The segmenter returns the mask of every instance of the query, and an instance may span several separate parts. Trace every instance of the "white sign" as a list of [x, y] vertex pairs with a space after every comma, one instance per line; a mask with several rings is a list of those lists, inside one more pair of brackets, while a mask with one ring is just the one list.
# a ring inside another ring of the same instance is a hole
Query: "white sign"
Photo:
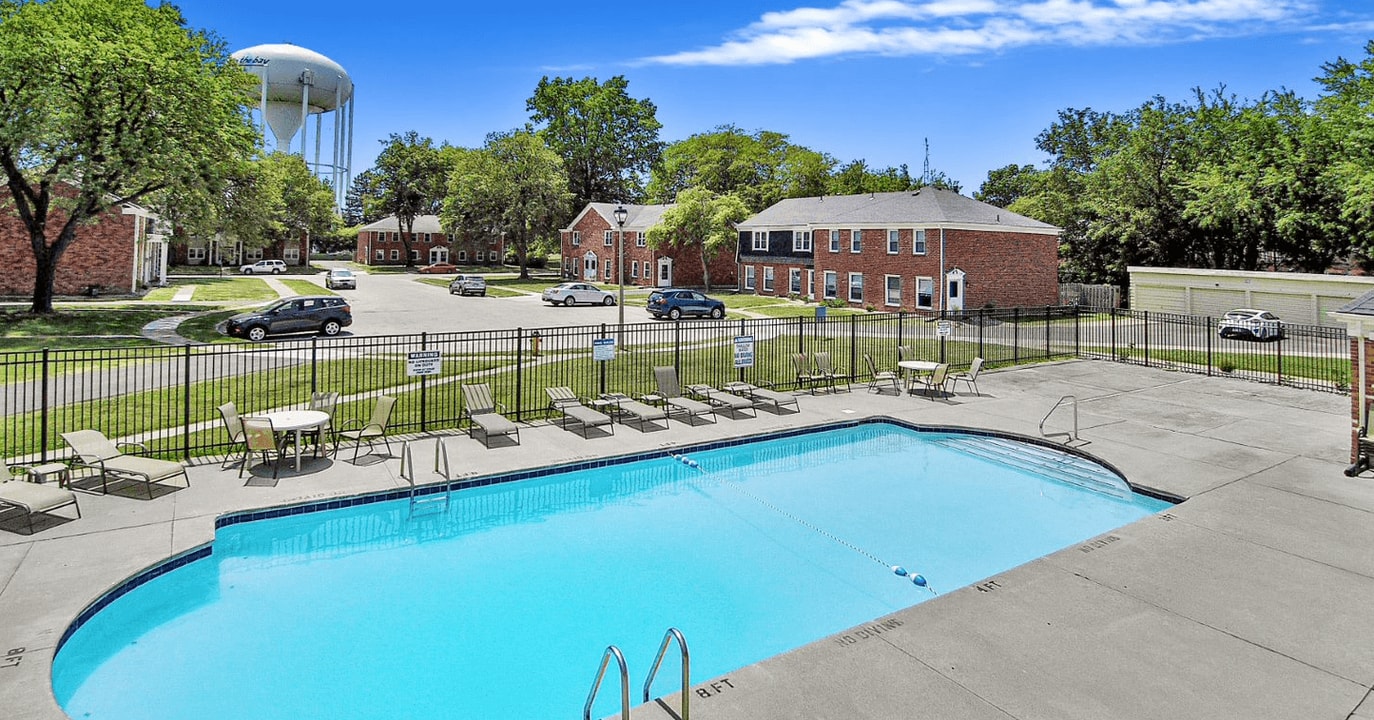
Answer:
[[937, 335], [941, 337], [949, 337], [952, 333], [952, 322], [947, 320], [942, 320], [937, 322]]
[[407, 353], [408, 376], [420, 376], [441, 374], [442, 356], [441, 351], [435, 351], [415, 351]]
[[755, 349], [753, 336], [736, 336], [734, 339], [734, 368], [745, 368], [754, 366], [754, 355]]
[[615, 338], [604, 338], [600, 339], [593, 339], [592, 345], [594, 361], [607, 361], [614, 360], [616, 343]]

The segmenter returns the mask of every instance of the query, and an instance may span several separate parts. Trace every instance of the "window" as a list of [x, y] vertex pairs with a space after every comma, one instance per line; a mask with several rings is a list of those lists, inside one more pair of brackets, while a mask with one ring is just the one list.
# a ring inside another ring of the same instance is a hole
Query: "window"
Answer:
[[612, 247], [614, 244], [614, 234], [612, 230], [604, 230], [603, 236], [604, 246], [608, 247]]
[[290, 264], [296, 264], [299, 262], [300, 252], [298, 247], [286, 247], [283, 251], [283, 260]]
[[424, 242], [427, 244], [431, 244], [433, 242], [432, 235], [434, 234], [428, 232], [423, 234], [424, 238]]
[[400, 251], [396, 249], [390, 250], [390, 260], [393, 262], [398, 262], [400, 259]]
[[420, 257], [419, 251], [415, 249], [412, 249], [409, 254], [411, 261], [419, 261]]
[[631, 267], [630, 278], [639, 278], [639, 265], [638, 261], [632, 261]]
[[767, 251], [769, 246], [767, 232], [763, 231], [754, 231], [752, 237], [752, 249], [756, 251]]
[[446, 234], [446, 241], [451, 244], [454, 240], [454, 238], [453, 234]]
[[381, 249], [377, 249], [375, 253], [375, 257], [376, 261], [381, 261], [385, 260], [385, 251]]
[[933, 308], [933, 294], [934, 290], [933, 279], [929, 277], [917, 277], [916, 304], [917, 308], [929, 309]]
[[637, 232], [636, 235], [636, 246], [641, 248], [647, 246], [647, 234], [644, 232]]
[[859, 230], [850, 230], [850, 253], [860, 253], [862, 249], [862, 232]]
[[810, 231], [794, 231], [793, 236], [793, 252], [810, 252], [812, 249], [812, 237]]
[[900, 243], [900, 231], [892, 229], [888, 230], [887, 249], [887, 254], [898, 254]]
[[913, 254], [926, 254], [926, 234], [925, 230], [914, 230], [913, 245]]
[[832, 299], [837, 297], [837, 273], [834, 271], [824, 271], [823, 276], [824, 287], [823, 296], [826, 299]]
[[769, 292], [774, 291], [774, 268], [771, 266], [764, 266], [763, 271], [763, 290]]
[[837, 229], [830, 230], [830, 252], [837, 253], [840, 251], [841, 239], [841, 231]]
[[848, 298], [850, 302], [862, 303], [864, 298], [863, 293], [863, 277], [862, 273], [848, 273], [849, 291]]
[[372, 232], [374, 242], [382, 243], [386, 241], [386, 232]]
[[609, 281], [611, 278], [612, 264], [609, 262], [603, 266], [603, 272], [605, 280]]
[[485, 253], [481, 250], [475, 250], [475, 262], [480, 264], [484, 262], [485, 258]]
[[201, 261], [205, 259], [206, 255], [206, 250], [202, 247], [187, 247], [187, 257], [188, 261]]
[[263, 258], [263, 248], [253, 248], [245, 251], [246, 260], [255, 261]]
[[459, 262], [466, 263], [467, 261], [467, 250], [459, 250], [457, 254], [457, 258]]
[[755, 290], [755, 266], [751, 265], [746, 265], [744, 268], [744, 290]]
[[580, 246], [580, 231], [572, 231], [571, 236], [571, 244], [574, 246]]
[[885, 275], [885, 305], [890, 306], [900, 306], [902, 301], [901, 277], [896, 275]]
[[801, 294], [801, 268], [793, 268], [789, 270], [789, 292], [792, 294]]
[[393, 242], [399, 242], [399, 232], [388, 232], [388, 241]]

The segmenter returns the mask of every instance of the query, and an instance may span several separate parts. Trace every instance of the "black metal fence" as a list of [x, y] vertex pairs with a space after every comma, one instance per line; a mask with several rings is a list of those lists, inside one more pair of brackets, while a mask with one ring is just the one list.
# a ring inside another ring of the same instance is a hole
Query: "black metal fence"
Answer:
[[[655, 390], [652, 368], [672, 365], [683, 383], [723, 384], [736, 379], [788, 390], [797, 386], [792, 355], [828, 351], [839, 370], [863, 382], [869, 375], [865, 354], [882, 370], [896, 367], [898, 346], [910, 347], [916, 356], [965, 368], [978, 356], [991, 367], [1074, 357], [1097, 358], [1330, 391], [1348, 389], [1350, 373], [1348, 341], [1342, 328], [1285, 325], [1286, 339], [1264, 343], [1219, 338], [1210, 318], [1070, 306], [987, 310], [950, 315], [884, 314], [797, 318], [634, 323], [618, 326], [545, 327], [445, 334], [301, 339], [267, 344], [0, 352], [0, 456], [42, 462], [64, 450], [61, 432], [94, 427], [112, 438], [142, 441], [153, 454], [178, 457], [224, 452], [229, 444], [216, 407], [230, 401], [244, 414], [305, 406], [314, 390], [340, 392], [335, 425], [367, 417], [378, 395], [400, 398], [390, 426], [397, 432], [424, 432], [460, 427], [463, 383], [487, 382], [512, 418], [528, 421], [549, 415], [545, 387], [568, 386], [584, 398], [614, 391], [638, 396]], [[409, 352], [440, 351], [442, 367], [437, 375], [409, 376]], [[753, 366], [736, 369], [734, 359], [737, 337], [752, 338]], [[594, 340], [617, 339], [613, 360], [594, 359]]]

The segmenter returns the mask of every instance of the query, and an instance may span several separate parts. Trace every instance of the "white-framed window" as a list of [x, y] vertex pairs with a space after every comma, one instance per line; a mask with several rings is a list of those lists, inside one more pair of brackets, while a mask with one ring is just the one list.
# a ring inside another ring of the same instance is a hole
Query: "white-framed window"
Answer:
[[580, 231], [573, 230], [571, 234], [571, 244], [574, 246], [580, 246]]
[[636, 232], [636, 246], [642, 248], [647, 246], [647, 233], [643, 232]]
[[188, 261], [203, 261], [206, 257], [206, 249], [203, 247], [187, 247], [187, 257]]
[[823, 298], [828, 299], [833, 299], [837, 297], [837, 272], [833, 271], [824, 271], [823, 276], [823, 281], [824, 285], [823, 292]]
[[372, 234], [374, 243], [375, 242], [381, 243], [386, 241], [386, 232], [373, 232]]
[[246, 260], [253, 261], [263, 259], [264, 253], [262, 248], [252, 248], [245, 251]]
[[612, 247], [614, 244], [614, 232], [611, 230], [605, 230], [603, 233], [603, 242], [604, 246], [608, 247]]
[[390, 251], [390, 260], [397, 263], [400, 259], [400, 252], [397, 248]]
[[789, 270], [789, 293], [800, 295], [802, 290], [801, 275], [801, 268], [793, 268]]
[[862, 252], [862, 230], [850, 230], [850, 252], [856, 254]]
[[864, 298], [863, 291], [863, 273], [848, 273], [848, 298], [850, 302], [862, 303]]
[[763, 282], [762, 289], [765, 291], [770, 292], [774, 290], [774, 268], [771, 266], [763, 266]]
[[420, 261], [420, 252], [416, 249], [412, 249], [409, 254], [411, 261]]
[[295, 264], [299, 263], [300, 255], [300, 251], [298, 247], [289, 246], [284, 248], [283, 253], [283, 260], [289, 264]]
[[837, 229], [832, 229], [830, 232], [830, 244], [829, 249], [831, 253], [837, 253], [840, 251], [841, 239], [841, 231]]
[[810, 252], [812, 249], [812, 236], [810, 231], [794, 231], [793, 236], [793, 252]]
[[755, 290], [755, 266], [751, 265], [744, 265], [744, 290]]
[[612, 269], [612, 263], [608, 262], [605, 263], [603, 268], [605, 281], [609, 281], [611, 279]]
[[385, 260], [386, 251], [378, 248], [375, 252], [375, 261], [381, 261]]
[[934, 297], [934, 285], [933, 278], [929, 277], [916, 277], [916, 307], [923, 309], [932, 309]]
[[768, 251], [768, 235], [766, 231], [754, 231], [752, 235], [752, 250], [759, 251]]
[[913, 234], [913, 255], [922, 255], [926, 253], [926, 230], [915, 230]]
[[639, 265], [638, 261], [632, 261], [631, 265], [630, 276], [633, 279], [639, 277]]
[[897, 275], [885, 275], [885, 306], [900, 306], [902, 302], [902, 285], [901, 276]]
[[899, 252], [900, 242], [900, 231], [893, 229], [889, 229], [887, 232], [887, 254], [896, 254]]
[[485, 255], [484, 251], [480, 250], [475, 250], [475, 262], [479, 264], [485, 262]]
[[467, 250], [459, 250], [457, 253], [457, 258], [459, 262], [466, 263], [467, 261]]
[[450, 244], [454, 242], [454, 238], [453, 234], [446, 234], [445, 237], [446, 241]]
[[433, 234], [426, 232], [424, 235], [424, 242], [427, 244], [433, 244]]

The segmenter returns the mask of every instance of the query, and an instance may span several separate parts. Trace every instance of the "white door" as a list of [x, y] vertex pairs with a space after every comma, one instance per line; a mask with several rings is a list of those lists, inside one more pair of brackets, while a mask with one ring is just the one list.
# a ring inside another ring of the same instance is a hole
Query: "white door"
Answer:
[[593, 281], [597, 280], [597, 255], [593, 252], [589, 251], [583, 257], [583, 271], [582, 276], [584, 280]]
[[807, 300], [810, 301], [815, 299], [815, 273], [814, 269], [808, 269], [806, 272], [806, 283], [804, 291]]
[[965, 274], [963, 271], [956, 268], [947, 273], [947, 306], [950, 311], [958, 312], [964, 310], [964, 296]]
[[666, 257], [658, 259], [657, 287], [668, 287], [672, 286], [672, 258]]

